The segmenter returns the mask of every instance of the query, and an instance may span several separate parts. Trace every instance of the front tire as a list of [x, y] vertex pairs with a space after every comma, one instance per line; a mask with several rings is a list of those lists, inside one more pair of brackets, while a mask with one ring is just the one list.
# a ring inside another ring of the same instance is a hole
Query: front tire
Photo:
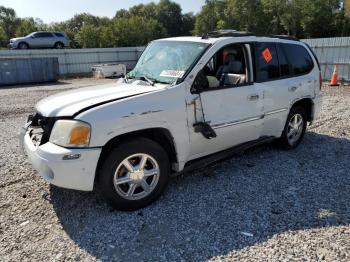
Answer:
[[18, 44], [18, 49], [24, 49], [22, 50], [29, 49], [29, 45], [27, 43], [23, 42], [22, 42]]
[[300, 106], [296, 106], [291, 109], [287, 119], [283, 133], [281, 137], [278, 141], [279, 146], [283, 149], [288, 150], [296, 148], [301, 142], [302, 141], [305, 134], [306, 129], [307, 125], [307, 119], [306, 112], [304, 108]]
[[144, 138], [140, 138], [119, 145], [111, 151], [104, 161], [99, 176], [98, 186], [102, 194], [109, 204], [116, 209], [126, 211], [130, 211], [142, 208], [147, 206], [156, 200], [164, 190], [169, 181], [170, 167], [168, 155], [162, 147], [154, 141]]

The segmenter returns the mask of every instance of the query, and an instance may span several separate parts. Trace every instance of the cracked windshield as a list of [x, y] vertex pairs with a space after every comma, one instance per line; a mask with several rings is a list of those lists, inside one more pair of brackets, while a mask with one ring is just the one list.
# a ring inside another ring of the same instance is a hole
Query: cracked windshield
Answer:
[[196, 60], [206, 48], [209, 44], [201, 43], [170, 41], [157, 41], [150, 44], [146, 49], [140, 58], [134, 70], [133, 70], [128, 74], [128, 78], [134, 79], [135, 78], [145, 78], [154, 82], [170, 84], [174, 83], [177, 79], [182, 78]]

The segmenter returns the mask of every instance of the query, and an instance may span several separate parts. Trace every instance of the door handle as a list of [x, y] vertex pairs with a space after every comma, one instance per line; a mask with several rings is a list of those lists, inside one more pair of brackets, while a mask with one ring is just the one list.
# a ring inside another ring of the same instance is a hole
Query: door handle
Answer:
[[292, 86], [287, 89], [291, 92], [295, 92], [298, 88], [297, 86]]
[[261, 97], [257, 94], [253, 94], [255, 95], [249, 95], [248, 98], [249, 101], [255, 101], [259, 99]]

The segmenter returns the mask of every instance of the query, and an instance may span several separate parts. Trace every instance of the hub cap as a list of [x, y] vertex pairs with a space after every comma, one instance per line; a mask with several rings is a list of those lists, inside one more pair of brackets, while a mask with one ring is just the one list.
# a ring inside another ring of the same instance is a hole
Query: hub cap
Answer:
[[288, 125], [288, 130], [287, 135], [288, 141], [290, 145], [294, 145], [300, 138], [302, 134], [303, 130], [304, 123], [303, 118], [300, 114], [295, 114], [290, 120], [289, 124]]
[[154, 158], [147, 154], [139, 153], [128, 157], [121, 162], [117, 168], [113, 180], [115, 189], [118, 194], [125, 199], [130, 200], [138, 200], [143, 198], [151, 194], [157, 185], [159, 180], [159, 176], [160, 172], [158, 163]]

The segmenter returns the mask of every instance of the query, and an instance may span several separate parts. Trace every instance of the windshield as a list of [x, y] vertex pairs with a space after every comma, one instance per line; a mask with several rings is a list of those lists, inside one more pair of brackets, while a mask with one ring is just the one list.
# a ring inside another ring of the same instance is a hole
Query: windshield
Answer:
[[204, 51], [207, 48], [208, 44], [191, 42], [167, 41], [157, 41], [150, 44], [143, 53], [134, 69], [127, 76], [130, 78], [140, 78], [145, 77], [153, 81], [170, 84], [174, 83], [178, 79], [183, 77], [196, 60]]

